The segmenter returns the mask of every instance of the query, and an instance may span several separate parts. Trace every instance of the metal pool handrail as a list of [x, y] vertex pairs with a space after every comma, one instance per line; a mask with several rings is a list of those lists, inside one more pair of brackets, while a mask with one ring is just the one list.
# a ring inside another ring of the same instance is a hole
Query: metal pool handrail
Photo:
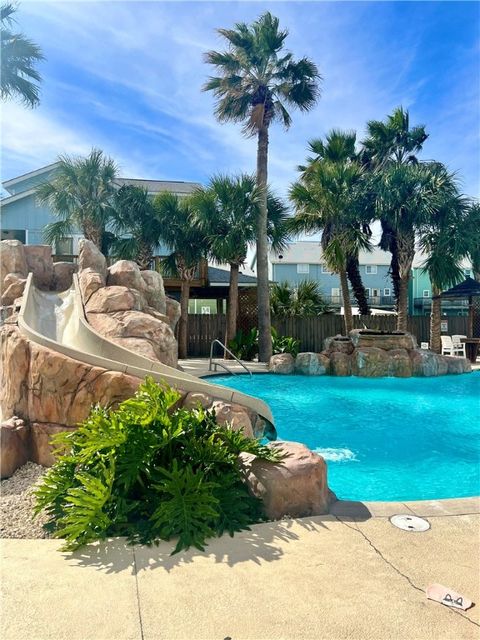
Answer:
[[[217, 365], [223, 368], [228, 372], [233, 375], [238, 375], [222, 363], [213, 362], [213, 353], [214, 347], [216, 343], [222, 347], [224, 351], [231, 355], [233, 359], [239, 363], [247, 372], [252, 377], [252, 373], [241, 360], [234, 355], [220, 340], [214, 339], [211, 344], [210, 352], [209, 367], [209, 371], [216, 370]], [[215, 369], [211, 368], [214, 364]]]

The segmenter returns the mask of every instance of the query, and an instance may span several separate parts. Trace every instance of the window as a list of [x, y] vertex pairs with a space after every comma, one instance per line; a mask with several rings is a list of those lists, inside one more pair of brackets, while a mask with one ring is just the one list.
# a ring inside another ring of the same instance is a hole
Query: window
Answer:
[[331, 288], [331, 302], [333, 303], [337, 303], [339, 304], [341, 300], [340, 299], [340, 289], [338, 288]]
[[366, 265], [365, 268], [365, 273], [368, 274], [377, 274], [377, 265]]
[[309, 264], [308, 264], [301, 263], [297, 264], [297, 274], [308, 274], [309, 272]]
[[367, 298], [369, 298], [371, 294], [371, 292], [370, 288], [365, 288], [365, 290]]
[[11, 239], [20, 241], [24, 244], [26, 244], [26, 230], [13, 230], [1, 229], [1, 235], [0, 239], [3, 240]]
[[60, 239], [55, 242], [55, 253], [58, 255], [73, 255], [73, 237], [65, 237]]
[[380, 295], [380, 290], [377, 288], [373, 288], [372, 290], [371, 288], [371, 293], [372, 297], [379, 297]]
[[327, 265], [323, 264], [321, 266], [321, 273], [324, 274], [330, 274], [332, 273], [328, 267]]
[[423, 290], [423, 298], [429, 298], [430, 296], [430, 290]]
[[386, 297], [390, 297], [391, 295], [391, 289], [389, 288], [384, 288], [384, 296]]

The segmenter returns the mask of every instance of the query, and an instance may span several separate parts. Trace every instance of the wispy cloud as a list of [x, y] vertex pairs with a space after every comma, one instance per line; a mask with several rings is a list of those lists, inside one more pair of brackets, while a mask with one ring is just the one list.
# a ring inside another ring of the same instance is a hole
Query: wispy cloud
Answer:
[[[382, 118], [400, 103], [411, 109], [413, 121], [433, 126], [430, 147], [445, 162], [464, 160], [458, 168], [465, 169], [467, 189], [475, 188], [473, 153], [478, 152], [478, 141], [466, 142], [476, 118], [459, 102], [454, 124], [442, 115], [451, 108], [451, 93], [453, 86], [465, 94], [465, 83], [470, 78], [472, 101], [478, 100], [478, 89], [471, 74], [475, 72], [474, 43], [463, 44], [466, 50], [461, 53], [452, 34], [451, 55], [445, 52], [431, 60], [427, 54], [443, 9], [430, 3], [366, 3], [329, 3], [115, 2], [38, 2], [22, 4], [19, 18], [26, 33], [42, 45], [48, 60], [43, 66], [44, 90], [42, 105], [35, 113], [15, 108], [15, 117], [4, 119], [4, 174], [23, 164], [51, 162], [57, 152], [82, 150], [93, 145], [102, 147], [117, 158], [125, 171], [146, 177], [205, 180], [212, 173], [255, 170], [255, 140], [243, 138], [239, 125], [220, 125], [213, 116], [213, 97], [200, 91], [209, 71], [201, 56], [207, 49], [224, 47], [214, 28], [254, 19], [262, 10], [271, 9], [289, 29], [288, 45], [297, 56], [306, 55], [316, 60], [324, 77], [322, 98], [311, 114], [294, 114], [294, 122], [288, 134], [275, 126], [271, 134], [269, 171], [272, 184], [284, 194], [296, 174], [295, 168], [305, 157], [307, 140], [323, 135], [332, 127], [358, 130], [361, 139], [367, 119]], [[446, 58], [457, 72], [435, 89]], [[24, 131], [36, 132], [32, 148], [25, 141]], [[456, 135], [456, 144], [443, 144]], [[462, 66], [467, 79], [458, 77]]]

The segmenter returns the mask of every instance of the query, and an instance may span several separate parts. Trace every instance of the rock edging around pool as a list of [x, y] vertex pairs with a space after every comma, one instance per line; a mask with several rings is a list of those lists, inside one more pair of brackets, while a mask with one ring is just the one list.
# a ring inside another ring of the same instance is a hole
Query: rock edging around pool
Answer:
[[269, 361], [269, 371], [278, 374], [329, 375], [337, 376], [380, 377], [427, 377], [472, 372], [471, 364], [466, 358], [440, 355], [428, 350], [418, 349], [415, 337], [409, 333], [383, 333], [356, 329], [350, 332], [349, 337], [337, 336], [327, 338], [324, 343], [324, 349], [321, 353], [307, 352], [299, 353], [295, 358], [290, 354], [275, 354]]

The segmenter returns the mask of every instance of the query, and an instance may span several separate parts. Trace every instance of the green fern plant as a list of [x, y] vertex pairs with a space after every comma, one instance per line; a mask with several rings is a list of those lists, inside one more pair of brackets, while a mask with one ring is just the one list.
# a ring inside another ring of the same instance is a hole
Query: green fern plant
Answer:
[[84, 544], [110, 536], [125, 535], [132, 542], [151, 543], [178, 537], [174, 553], [192, 546], [203, 550], [207, 539], [227, 531], [231, 534], [263, 519], [262, 502], [250, 495], [242, 481], [237, 463], [240, 452], [248, 452], [273, 462], [281, 461], [280, 453], [241, 433], [218, 426], [214, 413], [200, 408], [190, 411], [179, 407], [180, 393], [164, 385], [160, 386], [148, 377], [133, 398], [121, 403], [116, 410], [94, 407], [88, 417], [76, 431], [57, 435], [55, 439], [57, 463], [49, 469], [37, 491], [35, 513], [43, 511], [49, 516], [46, 528], [56, 537], [65, 539], [64, 549], [72, 550]]

